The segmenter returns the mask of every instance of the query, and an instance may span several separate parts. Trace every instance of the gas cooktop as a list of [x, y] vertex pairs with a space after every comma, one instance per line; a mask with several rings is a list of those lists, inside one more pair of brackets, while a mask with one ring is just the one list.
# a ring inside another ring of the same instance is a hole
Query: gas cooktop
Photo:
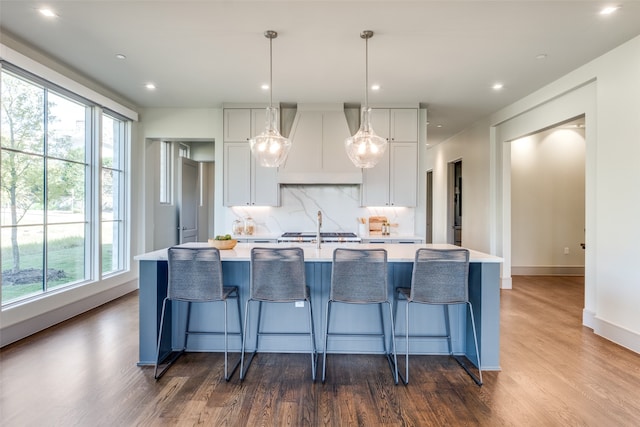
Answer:
[[[361, 240], [355, 233], [349, 232], [321, 232], [320, 235], [323, 242], [360, 242]], [[317, 237], [315, 232], [284, 232], [277, 240], [281, 242], [310, 242], [315, 241]]]

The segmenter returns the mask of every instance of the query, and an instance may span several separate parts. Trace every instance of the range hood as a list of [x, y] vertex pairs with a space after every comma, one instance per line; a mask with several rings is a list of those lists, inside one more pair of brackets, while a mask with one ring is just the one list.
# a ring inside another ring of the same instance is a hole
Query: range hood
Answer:
[[289, 137], [292, 144], [290, 152], [284, 165], [279, 168], [278, 175], [278, 181], [282, 184], [362, 184], [362, 170], [354, 166], [347, 155], [344, 146], [344, 142], [351, 134], [343, 104], [298, 104], [296, 113]]

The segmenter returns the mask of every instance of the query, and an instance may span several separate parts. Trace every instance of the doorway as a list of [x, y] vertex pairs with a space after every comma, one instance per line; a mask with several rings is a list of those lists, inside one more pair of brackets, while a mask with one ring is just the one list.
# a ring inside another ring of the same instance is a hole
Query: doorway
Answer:
[[462, 202], [463, 198], [462, 191], [462, 160], [456, 160], [448, 165], [448, 224], [448, 243], [458, 246], [462, 246]]
[[582, 115], [510, 142], [511, 150], [511, 255], [513, 275], [560, 275], [583, 276], [585, 254], [582, 245], [585, 239], [585, 119]]
[[433, 243], [433, 171], [426, 171], [426, 229], [425, 243]]

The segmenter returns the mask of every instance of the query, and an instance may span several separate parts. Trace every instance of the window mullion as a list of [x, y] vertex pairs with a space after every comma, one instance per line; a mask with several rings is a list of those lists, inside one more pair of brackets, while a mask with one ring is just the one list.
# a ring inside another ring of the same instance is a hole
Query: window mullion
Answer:
[[87, 265], [91, 265], [91, 277], [94, 281], [102, 276], [102, 220], [101, 216], [102, 196], [102, 158], [101, 154], [102, 140], [102, 109], [98, 106], [89, 109], [88, 113], [91, 117], [91, 136], [88, 142], [88, 156], [90, 156], [89, 167], [90, 178], [87, 183], [90, 188], [90, 195], [88, 203], [90, 203], [87, 230], [91, 237], [88, 247], [88, 260]]
[[48, 96], [49, 91], [45, 88], [43, 88], [43, 151], [43, 212], [43, 250], [42, 254], [43, 258], [42, 267], [43, 265], [42, 278], [42, 289], [45, 294], [48, 290], [48, 250], [49, 246], [48, 241], [48, 160], [49, 127], [48, 125], [49, 119]]

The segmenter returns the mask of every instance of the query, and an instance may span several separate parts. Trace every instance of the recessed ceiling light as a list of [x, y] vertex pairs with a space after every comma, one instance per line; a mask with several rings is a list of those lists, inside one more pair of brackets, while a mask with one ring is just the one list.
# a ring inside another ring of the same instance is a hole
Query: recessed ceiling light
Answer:
[[154, 90], [156, 89], [156, 85], [153, 83], [146, 83], [145, 86], [146, 89], [150, 90]]
[[437, 128], [441, 128], [444, 126], [441, 124], [436, 125]]
[[123, 54], [116, 54], [115, 56], [117, 59], [122, 60], [126, 59], [126, 56]]
[[495, 83], [492, 87], [492, 89], [497, 90], [499, 90], [503, 89], [504, 85], [501, 83]]
[[267, 90], [269, 89], [269, 85], [267, 84], [262, 84], [261, 87], [262, 90]]
[[548, 55], [545, 53], [541, 53], [537, 55], [536, 55], [535, 59], [538, 60], [542, 60], [547, 59]]
[[371, 90], [376, 91], [380, 90], [380, 85], [378, 84], [374, 84], [371, 86]]
[[620, 6], [607, 6], [609, 7], [604, 7], [600, 12], [601, 15], [609, 15], [620, 9]]
[[57, 14], [52, 10], [48, 8], [40, 8], [39, 11], [42, 15], [50, 18], [53, 17], [57, 17]]

